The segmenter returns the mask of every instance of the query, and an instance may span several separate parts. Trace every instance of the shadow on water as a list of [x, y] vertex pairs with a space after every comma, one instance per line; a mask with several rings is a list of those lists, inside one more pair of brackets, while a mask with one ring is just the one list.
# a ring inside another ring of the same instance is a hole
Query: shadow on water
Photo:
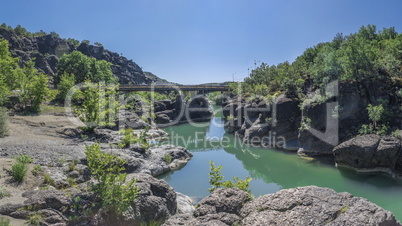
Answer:
[[[213, 161], [218, 165], [223, 165], [222, 172], [226, 179], [230, 179], [234, 176], [241, 178], [248, 176], [253, 178], [250, 184], [250, 188], [255, 196], [276, 192], [281, 189], [312, 185], [331, 188], [339, 192], [348, 192], [356, 196], [363, 197], [394, 213], [398, 220], [402, 221], [402, 182], [383, 175], [375, 175], [359, 174], [349, 170], [337, 169], [332, 157], [324, 157], [316, 159], [308, 158], [302, 158], [292, 152], [261, 148], [244, 145], [234, 136], [225, 132], [223, 128], [216, 125], [223, 122], [220, 118], [214, 118], [215, 123], [201, 123], [196, 126], [188, 124], [170, 127], [165, 129], [171, 136], [170, 143], [174, 145], [185, 147], [194, 154], [193, 159], [181, 170], [165, 174], [161, 176], [178, 191], [191, 196], [198, 201], [207, 195], [209, 186], [208, 179], [209, 166], [208, 161]], [[216, 137], [217, 141], [210, 141]], [[173, 138], [177, 135], [178, 139]]]

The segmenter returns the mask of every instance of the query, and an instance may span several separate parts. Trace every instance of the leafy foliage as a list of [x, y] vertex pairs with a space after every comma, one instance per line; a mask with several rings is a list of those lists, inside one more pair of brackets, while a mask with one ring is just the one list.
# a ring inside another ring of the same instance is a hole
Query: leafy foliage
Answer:
[[119, 107], [116, 96], [117, 96], [117, 87], [112, 85], [110, 86], [105, 86], [104, 83], [99, 83], [97, 84], [87, 81], [83, 90], [75, 92], [76, 98], [80, 98], [81, 105], [74, 108], [75, 113], [77, 114], [82, 121], [86, 122], [89, 128], [93, 128], [96, 126], [113, 126], [116, 118]]
[[60, 80], [62, 75], [67, 74], [71, 74], [75, 75], [75, 83], [82, 83], [86, 81], [90, 81], [94, 83], [103, 82], [107, 84], [117, 82], [117, 78], [113, 76], [110, 63], [104, 60], [98, 60], [94, 58], [89, 57], [78, 51], [75, 51], [69, 54], [64, 54], [60, 59], [58, 65], [58, 71], [56, 80]]
[[10, 226], [11, 224], [10, 223], [10, 219], [2, 217], [0, 217], [0, 226]]
[[18, 162], [18, 161], [12, 165], [12, 170], [11, 168], [12, 176], [17, 182], [21, 182], [25, 179], [28, 168], [26, 164], [21, 162]]
[[218, 188], [237, 188], [239, 189], [250, 193], [249, 186], [249, 182], [253, 179], [248, 177], [244, 180], [241, 179], [237, 177], [232, 178], [235, 180], [230, 180], [222, 181], [224, 178], [221, 171], [222, 169], [222, 165], [218, 166], [214, 166], [216, 165], [211, 161], [209, 162], [210, 166], [210, 174], [209, 172], [210, 177], [208, 178], [210, 178], [209, 182], [212, 187], [208, 190], [211, 192]]
[[307, 85], [315, 87], [322, 87], [329, 82], [338, 79], [342, 81], [350, 80], [359, 81], [370, 79], [377, 79], [389, 84], [401, 84], [402, 70], [402, 35], [397, 33], [393, 27], [377, 31], [376, 25], [369, 25], [367, 26], [362, 26], [357, 33], [346, 36], [339, 34], [335, 36], [332, 42], [320, 43], [313, 47], [308, 49], [292, 63], [286, 62], [275, 65], [270, 65], [262, 63], [251, 71], [250, 75], [244, 81], [244, 92], [250, 92], [254, 93], [259, 92], [264, 95], [261, 91], [268, 92], [280, 91], [285, 92], [291, 96], [303, 97]]
[[377, 122], [380, 121], [384, 112], [384, 109], [382, 105], [379, 105], [375, 106], [371, 104], [369, 104], [367, 108], [368, 113], [369, 117], [373, 122], [374, 129], [376, 129], [377, 125]]
[[58, 93], [56, 99], [59, 101], [64, 101], [68, 92], [75, 84], [75, 76], [71, 74], [63, 74], [61, 77], [60, 83], [57, 86]]
[[0, 107], [0, 138], [7, 136], [9, 134], [8, 117], [6, 109]]
[[138, 193], [138, 188], [134, 185], [137, 180], [126, 181], [127, 174], [123, 173], [125, 161], [118, 157], [117, 156], [101, 152], [99, 144], [94, 144], [87, 147], [85, 153], [88, 166], [93, 176], [97, 183], [91, 183], [90, 188], [100, 200], [101, 206], [120, 213], [126, 210], [136, 198]]

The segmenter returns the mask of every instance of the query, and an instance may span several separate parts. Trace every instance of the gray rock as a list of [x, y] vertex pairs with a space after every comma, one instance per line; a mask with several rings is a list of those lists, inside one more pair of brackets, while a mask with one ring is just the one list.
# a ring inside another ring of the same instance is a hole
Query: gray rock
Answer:
[[386, 172], [392, 174], [393, 171], [398, 172], [399, 170], [399, 159], [401, 143], [397, 138], [391, 137], [381, 137], [373, 134], [371, 135], [358, 136], [342, 143], [335, 147], [333, 151], [336, 163], [338, 167], [342, 167], [351, 168], [361, 172], [375, 172], [373, 171]]
[[157, 114], [155, 120], [156, 123], [161, 124], [166, 124], [170, 122], [171, 120], [168, 115], [164, 114]]
[[122, 216], [118, 216], [111, 214], [111, 213], [101, 209], [93, 218], [91, 225], [139, 225], [143, 223], [158, 222], [163, 222], [177, 212], [176, 194], [172, 188], [167, 183], [162, 180], [158, 180], [150, 175], [141, 173], [137, 174], [129, 174], [126, 180], [137, 179], [136, 185], [139, 189], [139, 193], [136, 199], [128, 210], [124, 212]]
[[28, 37], [17, 35], [15, 32], [0, 28], [0, 37], [5, 39], [9, 42], [11, 54], [15, 57], [20, 57], [22, 60], [22, 64], [26, 63], [29, 60], [35, 58], [35, 67], [39, 69], [42, 72], [52, 77], [57, 73], [57, 67], [58, 59], [65, 53], [67, 54], [77, 50], [90, 57], [93, 57], [99, 60], [106, 60], [112, 64], [111, 68], [115, 76], [117, 76], [121, 84], [144, 84], [150, 84], [154, 82], [168, 82], [165, 80], [161, 79], [154, 75], [152, 76], [143, 72], [141, 68], [134, 62], [114, 52], [107, 50], [102, 47], [90, 45], [82, 43], [77, 47], [70, 43], [60, 38], [53, 35], [48, 35], [37, 37]]
[[352, 196], [351, 194], [345, 192], [341, 193], [337, 193], [331, 189], [312, 186], [282, 190], [274, 194], [265, 195], [245, 204], [241, 211], [242, 225], [336, 225], [400, 225], [395, 219], [393, 214], [370, 202], [365, 199]]
[[261, 139], [264, 138], [266, 136], [269, 130], [269, 124], [267, 123], [265, 123], [264, 119], [260, 118], [258, 118], [252, 125], [251, 127], [245, 130], [245, 132], [243, 142], [248, 143], [252, 143], [260, 145], [262, 145], [264, 141]]
[[66, 195], [63, 191], [57, 190], [43, 190], [41, 191], [31, 191], [23, 193], [22, 196], [28, 198], [25, 202], [24, 200], [24, 206], [33, 206], [37, 208], [38, 209], [46, 209], [48, 208], [58, 210], [62, 210], [60, 209], [71, 204], [71, 199], [68, 197]]
[[192, 215], [195, 209], [193, 202], [191, 198], [181, 193], [177, 192], [176, 193], [177, 210], [177, 214], [188, 214]]

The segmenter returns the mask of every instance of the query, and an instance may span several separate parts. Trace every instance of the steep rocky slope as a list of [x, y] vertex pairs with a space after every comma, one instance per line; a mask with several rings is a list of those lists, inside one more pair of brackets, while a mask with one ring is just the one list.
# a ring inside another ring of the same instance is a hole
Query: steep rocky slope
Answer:
[[0, 28], [0, 39], [3, 38], [9, 42], [10, 50], [14, 57], [21, 57], [21, 64], [31, 59], [35, 59], [35, 66], [41, 71], [50, 76], [57, 74], [57, 64], [60, 57], [65, 53], [67, 54], [77, 50], [90, 57], [93, 57], [99, 60], [105, 60], [111, 63], [113, 74], [118, 77], [121, 84], [145, 84], [167, 82], [150, 73], [144, 73], [140, 67], [136, 63], [117, 53], [107, 50], [102, 46], [96, 46], [85, 43], [81, 43], [78, 47], [71, 43], [54, 35], [48, 35], [37, 37], [33, 37], [18, 35], [13, 31]]

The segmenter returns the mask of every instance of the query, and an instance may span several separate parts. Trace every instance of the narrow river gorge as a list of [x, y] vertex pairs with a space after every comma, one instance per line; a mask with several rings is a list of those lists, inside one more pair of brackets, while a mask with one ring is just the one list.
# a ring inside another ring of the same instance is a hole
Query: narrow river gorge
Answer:
[[[398, 220], [402, 222], [402, 182], [385, 175], [376, 175], [358, 174], [350, 171], [340, 170], [335, 167], [332, 159], [318, 159], [302, 158], [295, 154], [271, 149], [250, 147], [241, 144], [232, 134], [226, 133], [223, 127], [223, 120], [218, 113], [210, 122], [191, 124], [185, 124], [169, 127], [164, 130], [170, 134], [169, 144], [185, 147], [195, 155], [186, 166], [180, 170], [160, 176], [176, 190], [189, 196], [196, 202], [208, 195], [209, 181], [209, 161], [213, 161], [217, 165], [223, 165], [222, 173], [226, 179], [231, 179], [235, 176], [243, 179], [248, 176], [252, 178], [250, 189], [255, 197], [266, 194], [273, 193], [281, 189], [312, 185], [331, 188], [339, 192], [348, 192], [356, 196], [365, 198], [392, 212]], [[224, 140], [225, 145], [220, 146], [216, 139]]]

